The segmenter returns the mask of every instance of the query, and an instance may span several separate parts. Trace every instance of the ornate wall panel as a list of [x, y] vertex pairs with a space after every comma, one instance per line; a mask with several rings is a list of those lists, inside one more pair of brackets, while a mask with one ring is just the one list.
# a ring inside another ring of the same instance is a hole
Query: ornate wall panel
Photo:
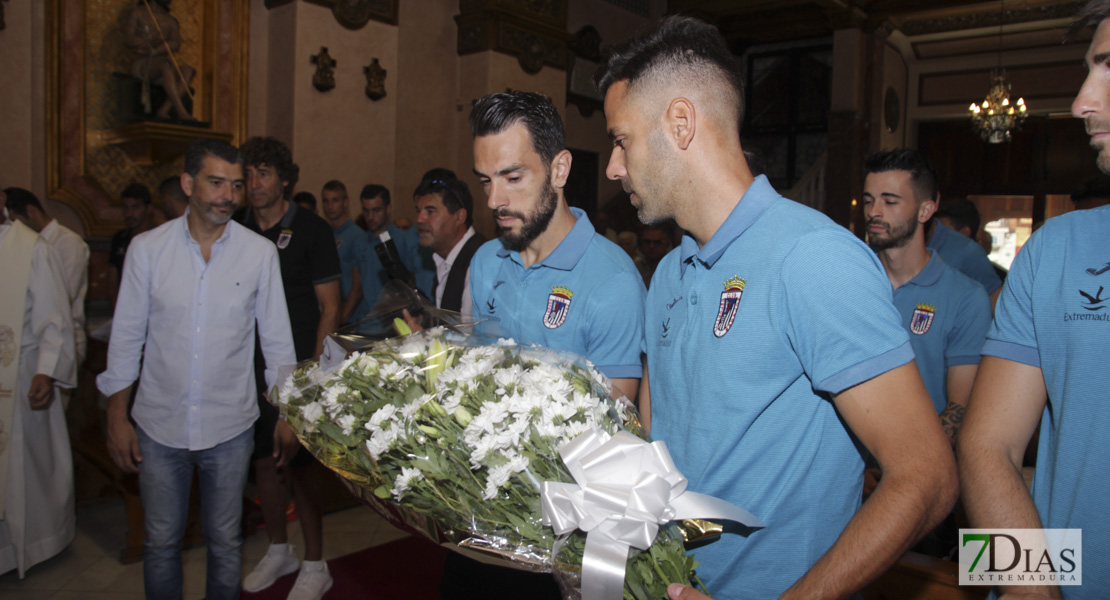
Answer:
[[[123, 12], [136, 5], [135, 0], [51, 0], [47, 49], [48, 79], [47, 183], [51, 196], [68, 204], [79, 214], [91, 236], [105, 236], [122, 227], [117, 195], [130, 181], [142, 182], [154, 191], [162, 180], [181, 171], [182, 159], [147, 165], [140, 164], [111, 141], [114, 129], [122, 125], [115, 73], [130, 73], [134, 56], [124, 47], [120, 21]], [[245, 83], [248, 0], [173, 0], [170, 13], [179, 21], [182, 43], [176, 55], [180, 63], [195, 67], [193, 112], [200, 120], [210, 122], [211, 129], [196, 128], [196, 135], [229, 138], [238, 143], [245, 133]], [[184, 136], [192, 136], [192, 130], [180, 127]]]

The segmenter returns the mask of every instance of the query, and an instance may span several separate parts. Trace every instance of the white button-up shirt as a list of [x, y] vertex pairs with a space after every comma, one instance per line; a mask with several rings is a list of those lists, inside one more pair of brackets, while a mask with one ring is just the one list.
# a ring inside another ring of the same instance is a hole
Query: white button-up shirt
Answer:
[[[473, 227], [469, 227], [463, 236], [452, 249], [446, 258], [442, 258], [438, 254], [433, 252], [433, 258], [436, 268], [436, 274], [437, 282], [434, 301], [437, 307], [442, 306], [442, 299], [449, 274], [456, 259], [462, 248], [471, 237], [476, 233]], [[461, 299], [460, 314], [468, 316], [472, 314], [472, 301], [470, 291], [470, 272], [469, 267], [465, 276], [463, 292]]]
[[[108, 370], [97, 378], [100, 391], [109, 396], [140, 380], [132, 415], [141, 428], [157, 442], [170, 447], [203, 450], [227, 441], [251, 427], [258, 415], [254, 372], [255, 324], [267, 366], [266, 375], [268, 387], [274, 384], [278, 367], [296, 363], [277, 253], [273, 243], [231, 220], [211, 249], [210, 260], [205, 263], [200, 246], [189, 233], [185, 215], [133, 238], [127, 252], [108, 350]], [[139, 378], [140, 356], [143, 370]]]
[[63, 226], [54, 218], [38, 234], [53, 247], [55, 256], [62, 271], [72, 315], [78, 366], [86, 356], [87, 338], [85, 328], [86, 317], [84, 307], [88, 284], [88, 268], [90, 253], [88, 245], [77, 233]]

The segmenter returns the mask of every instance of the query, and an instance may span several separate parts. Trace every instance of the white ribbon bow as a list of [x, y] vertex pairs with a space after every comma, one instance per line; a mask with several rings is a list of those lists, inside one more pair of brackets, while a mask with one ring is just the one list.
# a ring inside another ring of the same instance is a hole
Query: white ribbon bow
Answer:
[[595, 427], [560, 447], [560, 454], [577, 484], [549, 481], [542, 484], [542, 522], [560, 536], [579, 528], [588, 533], [582, 566], [582, 600], [619, 600], [623, 594], [625, 567], [629, 546], [644, 550], [654, 541], [660, 525], [676, 519], [702, 519], [731, 520], [749, 527], [764, 527], [763, 523], [752, 514], [714, 497], [686, 491], [687, 480], [676, 468], [664, 443], [659, 441], [649, 443], [627, 432], [619, 432], [611, 436]]

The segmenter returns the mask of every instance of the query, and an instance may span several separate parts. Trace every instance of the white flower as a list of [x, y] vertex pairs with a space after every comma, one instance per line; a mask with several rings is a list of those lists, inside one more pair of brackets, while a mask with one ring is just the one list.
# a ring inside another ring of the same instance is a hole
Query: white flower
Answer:
[[467, 443], [473, 448], [470, 457], [470, 461], [473, 468], [479, 468], [486, 459], [488, 454], [495, 449], [495, 440], [494, 436], [486, 436]]
[[446, 412], [453, 413], [459, 408], [465, 396], [463, 392], [459, 390], [456, 390], [452, 393], [442, 398], [442, 404]]
[[491, 500], [497, 496], [498, 490], [501, 486], [506, 484], [513, 471], [510, 464], [503, 464], [490, 469], [483, 495], [484, 500]]
[[494, 372], [494, 379], [498, 386], [502, 388], [506, 388], [510, 385], [518, 385], [521, 381], [524, 373], [520, 365], [515, 364], [510, 367], [501, 369]]
[[315, 430], [314, 425], [321, 420], [324, 414], [324, 408], [317, 402], [312, 402], [301, 407], [301, 414], [306, 423], [310, 425], [310, 430]]
[[345, 414], [338, 418], [337, 423], [342, 428], [344, 435], [350, 436], [353, 432], [356, 423], [356, 419], [355, 415]]
[[385, 381], [394, 382], [403, 379], [409, 368], [397, 362], [387, 362], [379, 366], [379, 377]]
[[402, 407], [400, 411], [404, 421], [409, 423], [426, 400], [427, 396], [425, 396], [408, 403]]
[[512, 346], [517, 345], [513, 338], [498, 338], [496, 345], [499, 346]]
[[379, 362], [374, 357], [367, 354], [360, 354], [358, 363], [363, 377], [372, 377], [379, 371]]
[[290, 376], [284, 382], [279, 391], [278, 399], [281, 404], [287, 404], [289, 401], [297, 399], [301, 397], [301, 393], [299, 389], [297, 389], [294, 383], [294, 377]]
[[385, 423], [392, 420], [397, 412], [395, 405], [387, 404], [372, 415], [366, 426], [370, 431], [382, 430]]
[[395, 478], [394, 487], [391, 492], [397, 501], [401, 500], [405, 492], [418, 482], [424, 479], [422, 472], [418, 469], [406, 467], [402, 467], [402, 473]]

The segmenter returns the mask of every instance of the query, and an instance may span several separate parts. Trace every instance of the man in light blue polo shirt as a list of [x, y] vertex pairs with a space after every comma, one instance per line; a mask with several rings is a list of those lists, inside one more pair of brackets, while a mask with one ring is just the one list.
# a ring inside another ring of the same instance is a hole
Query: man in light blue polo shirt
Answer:
[[[953, 230], [934, 217], [926, 246], [941, 256], [948, 265], [983, 286], [990, 297], [993, 306], [1001, 290], [1002, 282], [984, 250], [976, 241]], [[940, 197], [934, 196], [934, 202]]]
[[[890, 285], [876, 256], [862, 242], [818, 212], [780, 197], [764, 177], [752, 177], [739, 140], [743, 96], [732, 54], [714, 26], [688, 17], [668, 17], [652, 30], [616, 48], [596, 80], [605, 100], [605, 112], [613, 149], [606, 175], [621, 182], [644, 223], [672, 218], [689, 234], [658, 266], [645, 305], [645, 349], [648, 361], [640, 403], [650, 405], [653, 438], [664, 441], [693, 491], [707, 493], [746, 508], [767, 523], [765, 528], [742, 536], [728, 534], [696, 551], [701, 579], [718, 598], [808, 598], [849, 596], [880, 574], [949, 511], [956, 497], [954, 461], [915, 365], [910, 343], [891, 301]], [[863, 463], [856, 440], [875, 455], [887, 474], [861, 509]]]
[[[635, 399], [643, 370], [640, 354], [643, 326], [643, 282], [633, 262], [620, 247], [598, 234], [584, 212], [568, 206], [563, 190], [572, 165], [562, 121], [550, 99], [537, 93], [511, 92], [488, 95], [475, 103], [469, 119], [474, 138], [474, 169], [488, 198], [501, 237], [485, 243], [474, 255], [469, 269], [474, 318], [488, 320], [517, 342], [537, 344], [586, 356], [628, 398]], [[501, 598], [557, 599], [562, 597], [552, 577], [487, 566], [450, 554], [445, 565], [441, 598], [447, 600], [478, 597]]]
[[340, 261], [342, 276], [340, 281], [341, 293], [340, 324], [359, 321], [365, 314], [362, 304], [363, 294], [361, 280], [360, 266], [369, 260], [370, 245], [365, 232], [357, 226], [350, 217], [348, 192], [346, 187], [341, 181], [331, 180], [324, 184], [321, 194], [321, 202], [324, 214], [332, 228]]
[[489, 198], [502, 237], [482, 245], [471, 263], [471, 291], [475, 318], [496, 321], [506, 333], [517, 340], [577, 353], [587, 357], [630, 398], [635, 399], [641, 373], [640, 346], [642, 338], [644, 285], [633, 262], [621, 248], [597, 233], [583, 210], [568, 207], [563, 188], [571, 166], [571, 155], [566, 149], [561, 119], [547, 98], [535, 93], [511, 93], [486, 95], [471, 111], [471, 127], [475, 135], [475, 170]]
[[[1110, 411], [1108, 405], [1110, 341], [1110, 206], [1069, 213], [1049, 220], [1028, 240], [1014, 260], [996, 309], [995, 322], [988, 334], [959, 446], [959, 465], [965, 504], [973, 528], [1077, 528], [1082, 530], [1083, 585], [1062, 587], [1003, 587], [1000, 591], [1049, 598], [1085, 599], [1105, 598], [1110, 587], [1110, 571], [1105, 564], [1110, 552], [1110, 522], [1106, 517], [1106, 499], [1110, 494], [1110, 466], [1105, 450], [1110, 441]], [[1110, 1], [1089, 2], [1077, 18], [1072, 35], [1093, 27], [1094, 33], [1087, 55], [1088, 76], [1071, 108], [1074, 115], [1085, 120], [1100, 170], [1110, 175], [1110, 145], [1106, 139], [1110, 125]], [[1022, 455], [1039, 423], [1040, 433], [1032, 494], [1022, 480]]]
[[389, 189], [376, 183], [364, 186], [360, 194], [362, 213], [368, 228], [367, 235], [369, 250], [360, 270], [363, 295], [362, 302], [358, 309], [359, 313], [364, 315], [370, 312], [378, 301], [383, 288], [391, 279], [391, 275], [379, 256], [377, 248], [383, 245], [382, 236], [387, 233], [395, 248], [401, 265], [411, 276], [411, 281], [407, 281], [427, 297], [431, 297], [435, 268], [430, 251], [419, 246], [415, 230], [401, 230], [392, 223], [391, 196]]
[[935, 189], [935, 173], [929, 160], [917, 150], [901, 149], [878, 153], [866, 158], [864, 170], [866, 174], [862, 198], [864, 214], [867, 219], [868, 243], [877, 254], [894, 289], [893, 298], [903, 326], [909, 332], [918, 368], [949, 441], [953, 445], [962, 422], [991, 316], [989, 300], [983, 287], [950, 267], [937, 253], [926, 249], [924, 226], [937, 210], [937, 204], [928, 190]]

